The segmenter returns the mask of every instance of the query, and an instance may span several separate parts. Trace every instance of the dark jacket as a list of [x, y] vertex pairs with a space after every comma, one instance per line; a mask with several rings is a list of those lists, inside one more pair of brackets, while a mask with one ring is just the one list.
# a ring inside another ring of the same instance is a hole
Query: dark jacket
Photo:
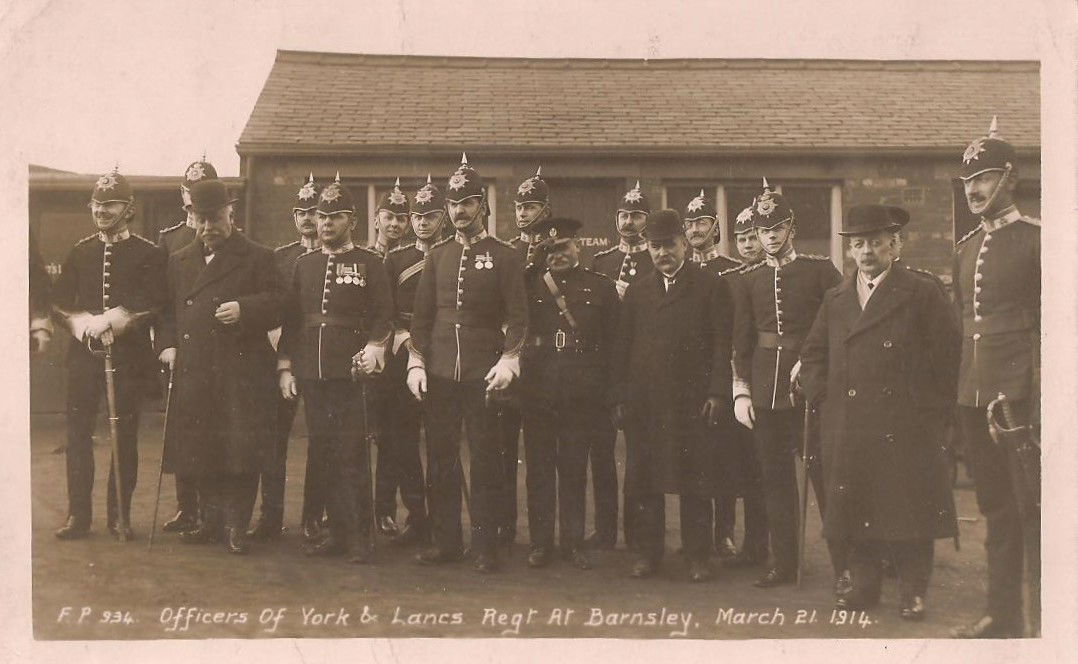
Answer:
[[[275, 437], [277, 396], [276, 357], [266, 333], [280, 324], [279, 278], [272, 251], [234, 232], [217, 251], [211, 263], [205, 264], [200, 242], [192, 242], [168, 259], [169, 306], [165, 308], [157, 347], [178, 349], [165, 445], [164, 471], [185, 475], [259, 472]], [[220, 304], [232, 301], [239, 302], [241, 318], [235, 325], [223, 325], [213, 315]]]
[[824, 536], [891, 541], [950, 537], [957, 534], [953, 500], [942, 441], [944, 427], [954, 410], [960, 342], [956, 321], [943, 293], [932, 278], [895, 266], [884, 279], [861, 311], [854, 275], [826, 293], [818, 315], [802, 349], [801, 379], [808, 401], [822, 405], [821, 446], [827, 495]]
[[628, 457], [627, 484], [633, 491], [717, 495], [718, 442], [699, 415], [708, 397], [719, 397], [726, 412], [731, 408], [731, 333], [734, 313], [729, 286], [725, 281], [686, 261], [669, 293], [665, 291], [662, 277], [657, 270], [630, 285], [622, 304], [615, 358], [614, 403], [624, 405]]

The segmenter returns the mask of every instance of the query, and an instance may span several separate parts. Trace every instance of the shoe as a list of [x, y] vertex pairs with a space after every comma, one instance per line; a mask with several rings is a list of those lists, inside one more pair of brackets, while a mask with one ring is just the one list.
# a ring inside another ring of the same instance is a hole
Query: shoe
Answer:
[[415, 524], [406, 524], [399, 534], [399, 535], [392, 539], [393, 544], [401, 546], [408, 546], [418, 544], [428, 544], [430, 541], [430, 533], [428, 527]]
[[951, 631], [951, 637], [965, 639], [998, 638], [1021, 638], [1023, 634], [1020, 626], [1010, 625], [997, 621], [991, 616], [986, 615], [975, 623], [954, 628]]
[[908, 600], [904, 600], [900, 609], [900, 617], [905, 620], [912, 621], [923, 621], [926, 609], [922, 596], [915, 596]]
[[303, 540], [308, 543], [313, 543], [324, 537], [324, 531], [321, 520], [317, 519], [307, 519], [301, 525], [301, 535]]
[[713, 578], [714, 574], [712, 567], [705, 561], [691, 561], [689, 565], [689, 570], [688, 575], [690, 582], [696, 583], [700, 583], [709, 581]]
[[162, 525], [162, 532], [174, 532], [181, 533], [186, 531], [195, 530], [198, 526], [198, 518], [196, 514], [192, 514], [182, 510], [178, 510], [174, 516]]
[[720, 559], [730, 559], [736, 557], [739, 553], [739, 552], [732, 539], [728, 537], [723, 537], [716, 545], [715, 549], [717, 554]]
[[392, 516], [386, 515], [378, 518], [378, 531], [383, 535], [390, 537], [395, 537], [400, 534], [400, 530]]
[[245, 555], [249, 552], [249, 548], [244, 530], [236, 527], [227, 527], [225, 530], [225, 545], [228, 552], [235, 555]]
[[473, 570], [479, 573], [488, 574], [496, 572], [500, 567], [499, 561], [495, 555], [487, 553], [479, 553], [476, 557], [473, 563]]
[[278, 538], [282, 533], [282, 529], [281, 520], [268, 517], [263, 513], [259, 518], [255, 525], [246, 532], [247, 537], [256, 541], [267, 541]]
[[548, 547], [537, 546], [532, 548], [527, 558], [527, 563], [530, 568], [542, 568], [547, 566], [551, 561], [551, 551]]
[[835, 580], [833, 586], [834, 596], [837, 598], [846, 596], [853, 590], [853, 586], [851, 574], [849, 570], [844, 570]]
[[614, 550], [616, 542], [616, 535], [603, 535], [598, 532], [594, 532], [584, 540], [584, 546], [597, 550]]
[[658, 564], [651, 559], [645, 557], [637, 560], [634, 564], [629, 575], [632, 578], [649, 578], [655, 575], [658, 570]]
[[415, 557], [416, 562], [426, 565], [433, 565], [457, 562], [463, 559], [464, 555], [462, 551], [449, 551], [441, 549], [437, 547], [433, 547], [418, 554]]
[[219, 543], [221, 540], [221, 534], [220, 530], [212, 528], [211, 526], [203, 522], [201, 526], [193, 530], [185, 531], [180, 533], [180, 541], [189, 544], [204, 544]]
[[581, 548], [574, 548], [565, 553], [565, 559], [569, 561], [572, 566], [581, 570], [589, 570], [592, 566], [590, 560]]
[[84, 538], [88, 536], [90, 531], [89, 521], [85, 521], [69, 516], [64, 525], [55, 531], [55, 535], [58, 539], [65, 540], [70, 540]]
[[320, 542], [307, 547], [304, 552], [309, 556], [334, 556], [344, 554], [346, 550], [345, 544], [331, 534]]
[[369, 543], [361, 541], [355, 541], [348, 547], [348, 562], [352, 564], [368, 564], [372, 562], [373, 550]]
[[775, 568], [771, 568], [765, 575], [752, 584], [758, 588], [770, 588], [795, 582], [795, 575], [791, 573], [785, 573]]
[[126, 524], [121, 527], [115, 523], [110, 523], [108, 526], [108, 531], [114, 538], [125, 541], [132, 540], [135, 538], [132, 528]]

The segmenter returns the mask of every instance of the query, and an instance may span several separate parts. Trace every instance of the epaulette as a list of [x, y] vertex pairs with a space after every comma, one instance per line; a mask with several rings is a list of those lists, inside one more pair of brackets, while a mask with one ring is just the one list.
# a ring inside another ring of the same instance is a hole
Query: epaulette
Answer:
[[760, 261], [746, 267], [742, 270], [741, 274], [746, 274], [758, 269], [765, 265], [767, 261]]
[[830, 257], [816, 254], [803, 254], [799, 253], [797, 256], [800, 258], [802, 257], [807, 259], [821, 261], [826, 261], [830, 262]]
[[611, 253], [618, 249], [618, 245], [615, 245], [607, 249], [597, 252], [593, 254], [593, 258], [597, 258]]
[[955, 243], [956, 248], [964, 242], [969, 239], [979, 231], [982, 227], [978, 224], [966, 234]]
[[1037, 218], [1022, 216], [1019, 220], [1036, 227], [1041, 227], [1041, 220]]
[[614, 279], [604, 274], [582, 266], [581, 269], [585, 272], [608, 281], [612, 283], [616, 283]]
[[174, 225], [161, 230], [159, 232], [160, 236], [178, 229], [186, 225], [186, 221], [181, 221]]
[[83, 244], [98, 237], [97, 233], [95, 233], [83, 238], [76, 242], [76, 246]]
[[444, 238], [433, 244], [430, 248], [431, 249], [442, 246], [448, 243], [454, 239], [452, 235], [448, 237]]
[[738, 263], [738, 264], [717, 273], [717, 276], [724, 276], [731, 273], [739, 271], [746, 267], [742, 264]]
[[130, 233], [130, 237], [135, 238], [142, 241], [151, 246], [157, 247], [155, 246], [157, 245], [144, 237], [135, 233]]
[[294, 241], [280, 246], [274, 249], [275, 252], [283, 251], [296, 245], [299, 244], [299, 239]]
[[514, 248], [512, 244], [507, 241], [492, 235], [488, 235], [487, 237], [504, 246], [511, 249]]
[[307, 251], [299, 256], [296, 260], [302, 259], [308, 257], [312, 255], [320, 255], [322, 254], [321, 250], [313, 249]]
[[365, 247], [359, 246], [354, 247], [366, 252], [380, 259], [384, 256], [375, 250]]
[[399, 252], [416, 247], [414, 242], [408, 244], [399, 246], [392, 249], [386, 255]]

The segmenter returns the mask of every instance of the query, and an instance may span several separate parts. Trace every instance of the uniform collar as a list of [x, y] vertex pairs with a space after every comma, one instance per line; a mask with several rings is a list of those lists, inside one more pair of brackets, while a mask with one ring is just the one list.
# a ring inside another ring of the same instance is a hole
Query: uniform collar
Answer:
[[691, 259], [694, 262], [699, 263], [712, 260], [722, 256], [721, 250], [721, 246], [716, 243], [710, 248], [702, 252], [693, 248]]
[[197, 223], [187, 216], [184, 221], [184, 225], [194, 230], [197, 230]]
[[625, 239], [623, 238], [619, 240], [618, 248], [622, 253], [629, 254], [638, 253], [647, 249], [647, 241], [642, 238], [638, 238], [638, 243], [631, 244]]
[[531, 244], [540, 240], [540, 236], [537, 234], [531, 234], [521, 231], [519, 236], [521, 241], [528, 244]]
[[775, 268], [787, 265], [795, 261], [797, 257], [796, 251], [791, 247], [790, 251], [782, 257], [775, 257], [765, 253], [765, 258], [764, 260], [768, 266]]
[[476, 242], [486, 238], [489, 235], [485, 229], [482, 229], [471, 237], [466, 236], [462, 231], [456, 231], [454, 237], [455, 241], [466, 247]]
[[323, 245], [321, 248], [322, 253], [331, 256], [335, 256], [343, 254], [352, 250], [356, 247], [352, 241], [349, 241], [340, 247], [335, 249], [331, 249]]
[[129, 229], [125, 228], [124, 229], [114, 234], [110, 234], [100, 231], [97, 234], [98, 238], [105, 244], [112, 244], [130, 238], [130, 233]]
[[305, 236], [300, 236], [300, 246], [305, 249], [309, 251], [319, 249], [321, 245], [320, 241], [316, 238], [308, 238]]
[[989, 233], [1000, 229], [1022, 218], [1021, 214], [1014, 205], [1010, 205], [1007, 209], [1003, 211], [1001, 215], [991, 220], [982, 217], [981, 225], [984, 230]]
[[417, 238], [414, 247], [425, 255], [430, 249], [432, 243], [429, 241]]

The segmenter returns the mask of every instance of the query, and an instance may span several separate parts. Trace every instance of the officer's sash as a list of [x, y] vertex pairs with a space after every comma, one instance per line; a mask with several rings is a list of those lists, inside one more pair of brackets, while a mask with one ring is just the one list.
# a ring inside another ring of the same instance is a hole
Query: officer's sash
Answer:
[[565, 299], [549, 271], [543, 274], [543, 281], [553, 297], [557, 306], [570, 326], [575, 332], [579, 331], [578, 325], [575, 319], [569, 310]]
[[422, 271], [425, 259], [421, 259], [421, 260], [405, 269], [400, 273], [397, 279], [397, 284], [400, 285], [416, 274]]

